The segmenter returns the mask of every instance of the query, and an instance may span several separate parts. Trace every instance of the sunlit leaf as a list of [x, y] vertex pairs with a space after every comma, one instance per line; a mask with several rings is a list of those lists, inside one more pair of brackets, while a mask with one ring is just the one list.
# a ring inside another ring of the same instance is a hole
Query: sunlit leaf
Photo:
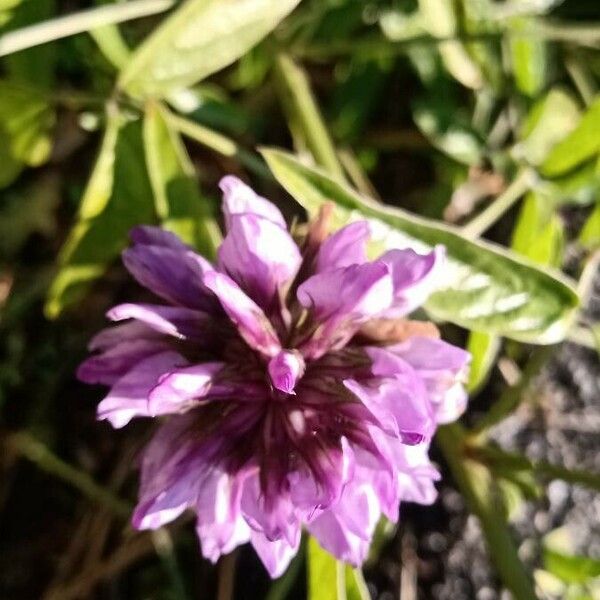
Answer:
[[82, 199], [80, 216], [69, 236], [59, 258], [59, 271], [51, 286], [45, 309], [49, 317], [56, 317], [68, 306], [81, 299], [91, 283], [103, 274], [107, 267], [127, 244], [129, 230], [135, 225], [154, 221], [155, 215], [151, 199], [152, 191], [145, 167], [140, 123], [124, 124], [120, 114], [113, 113], [108, 116], [107, 127], [97, 160], [89, 180]]
[[596, 577], [600, 577], [600, 560], [593, 559], [588, 557], [564, 554], [549, 548], [544, 548], [543, 555], [544, 568], [551, 573], [563, 581], [569, 583], [584, 583], [589, 580]]
[[555, 145], [568, 135], [576, 126], [580, 118], [580, 109], [572, 95], [560, 88], [554, 88], [544, 98], [535, 104], [528, 114], [521, 131], [521, 140], [514, 149], [514, 153], [518, 158], [522, 158], [532, 165], [540, 165]]
[[545, 87], [548, 79], [550, 62], [549, 57], [549, 47], [546, 41], [518, 34], [531, 27], [529, 20], [525, 18], [515, 18], [510, 20], [508, 31], [517, 35], [509, 36], [509, 44], [513, 73], [517, 89], [527, 96], [534, 97]]
[[543, 162], [540, 168], [544, 176], [552, 177], [564, 174], [585, 161], [596, 156], [600, 150], [600, 96], [598, 96], [582, 117], [578, 125], [563, 141], [557, 144]]
[[297, 5], [300, 0], [188, 0], [160, 24], [158, 28], [137, 48], [119, 78], [119, 86], [136, 96], [150, 96], [163, 97], [172, 91], [189, 86], [234, 62], [274, 29], [283, 18]]
[[419, 8], [422, 16], [424, 28], [434, 37], [445, 38], [437, 45], [445, 66], [451, 75], [458, 81], [467, 87], [477, 89], [483, 85], [483, 77], [478, 66], [472, 59], [464, 45], [459, 40], [445, 39], [456, 36], [458, 29], [458, 20], [455, 11], [455, 6], [453, 0], [419, 0]]
[[578, 303], [578, 297], [571, 284], [561, 276], [536, 267], [531, 263], [500, 247], [485, 242], [466, 240], [458, 230], [367, 199], [315, 168], [304, 165], [293, 155], [274, 149], [265, 149], [263, 153], [276, 178], [299, 203], [313, 216], [324, 202], [336, 202], [336, 227], [351, 221], [366, 218], [371, 222], [375, 246], [381, 249], [410, 245], [423, 252], [438, 244], [445, 245], [449, 258], [449, 265], [439, 283], [440, 290], [432, 295], [426, 305], [429, 312], [439, 319], [451, 321], [468, 328], [535, 343], [553, 343], [563, 338], [571, 323]]
[[578, 240], [584, 246], [591, 249], [600, 247], [600, 201], [595, 206], [592, 212], [588, 217], [580, 233]]
[[336, 559], [331, 555], [320, 547], [317, 541], [311, 536], [308, 541], [307, 550], [308, 600], [340, 600], [338, 592], [338, 564]]
[[211, 212], [208, 199], [201, 197], [193, 166], [179, 135], [164, 118], [164, 109], [155, 103], [149, 103], [146, 108], [143, 131], [146, 161], [154, 196], [156, 211], [164, 227], [174, 232], [185, 241], [196, 247], [206, 256], [214, 256], [220, 240], [219, 228]]
[[495, 335], [477, 331], [470, 331], [466, 349], [471, 353], [472, 357], [470, 366], [469, 379], [467, 386], [469, 392], [472, 394], [479, 390], [486, 382], [493, 367], [500, 347], [500, 339]]
[[543, 196], [534, 192], [530, 192], [522, 204], [512, 238], [512, 248], [516, 251], [537, 263], [542, 265], [557, 266], [561, 265], [564, 243], [564, 228], [561, 220], [553, 209], [551, 202]]

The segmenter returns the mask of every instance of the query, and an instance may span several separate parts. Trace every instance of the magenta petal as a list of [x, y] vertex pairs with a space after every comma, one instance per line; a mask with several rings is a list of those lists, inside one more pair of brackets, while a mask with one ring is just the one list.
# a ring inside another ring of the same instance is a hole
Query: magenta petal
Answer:
[[[432, 437], [435, 430], [435, 423], [433, 410], [430, 404], [425, 385], [411, 366], [403, 360], [392, 357], [397, 365], [389, 377], [376, 377], [361, 382], [354, 380], [345, 380], [344, 384], [368, 409], [386, 432], [396, 435], [400, 435], [403, 441], [408, 444], [417, 444]], [[386, 351], [382, 349], [369, 348], [369, 353], [386, 355]]]
[[220, 269], [225, 272], [240, 286], [243, 291], [263, 308], [268, 309], [276, 298], [279, 290], [284, 290], [298, 272], [302, 259], [296, 244], [285, 228], [253, 214], [231, 215], [229, 231], [218, 251], [219, 265]]
[[445, 262], [446, 255], [444, 246], [436, 246], [434, 250], [428, 254], [422, 256], [411, 249], [391, 250], [382, 255], [379, 260], [383, 261], [389, 266], [393, 281], [394, 293], [394, 301], [393, 306], [384, 316], [399, 317], [408, 314], [423, 304], [431, 293], [436, 289], [440, 272]]
[[124, 375], [133, 367], [145, 358], [169, 349], [168, 341], [164, 340], [151, 340], [143, 339], [124, 341], [109, 348], [100, 354], [92, 356], [83, 362], [77, 370], [77, 378], [85, 383], [111, 385]]
[[104, 351], [125, 341], [136, 341], [141, 339], [150, 340], [163, 340], [163, 335], [157, 332], [143, 323], [132, 321], [107, 328], [102, 330], [95, 336], [91, 340], [88, 345], [89, 351]]
[[130, 232], [130, 239], [136, 244], [169, 248], [186, 252], [193, 249], [184, 243], [173, 233], [157, 227], [149, 226], [136, 226]]
[[202, 282], [203, 273], [213, 269], [211, 264], [203, 258], [190, 250], [175, 248], [171, 246], [159, 246], [139, 244], [124, 251], [122, 256], [123, 262], [128, 270], [140, 284], [170, 303], [180, 306], [212, 312], [216, 306], [212, 295], [207, 291]]
[[198, 451], [198, 442], [194, 420], [188, 414], [173, 417], [159, 428], [144, 451], [141, 469], [141, 483], [138, 502], [132, 518], [133, 526], [139, 529], [155, 529], [173, 520], [188, 508], [195, 506], [198, 496], [200, 487], [208, 472], [203, 456]]
[[243, 477], [238, 475], [233, 476], [217, 468], [212, 468], [200, 486], [195, 508], [198, 516], [196, 530], [201, 543], [202, 554], [212, 562], [216, 562], [221, 555], [229, 553], [236, 547], [250, 540], [250, 529], [240, 513], [240, 502], [243, 485]]
[[187, 308], [147, 304], [126, 303], [114, 307], [108, 311], [107, 317], [115, 322], [127, 319], [136, 319], [158, 332], [172, 336], [179, 339], [191, 339], [198, 341], [206, 337], [206, 331], [212, 319], [207, 315], [199, 311]]
[[434, 483], [440, 479], [440, 475], [436, 468], [430, 462], [428, 454], [429, 448], [428, 443], [416, 446], [408, 446], [397, 442], [391, 444], [398, 470], [398, 479], [399, 495], [402, 500], [427, 505], [431, 504], [437, 499], [437, 490]]
[[305, 367], [305, 362], [300, 353], [296, 351], [281, 351], [269, 361], [268, 368], [269, 375], [272, 383], [275, 388], [287, 394], [293, 394], [296, 383], [301, 378], [304, 373]]
[[300, 530], [298, 527], [298, 532], [294, 543], [290, 543], [286, 539], [282, 539], [271, 541], [262, 533], [257, 531], [251, 531], [251, 543], [266, 569], [271, 578], [276, 578], [281, 576], [286, 570], [293, 557], [297, 554], [300, 542]]
[[332, 234], [322, 243], [317, 256], [317, 264], [316, 268], [317, 272], [327, 271], [349, 266], [353, 264], [362, 264], [367, 261], [366, 246], [370, 236], [370, 228], [367, 221], [357, 221], [346, 226]]
[[204, 363], [178, 369], [163, 376], [149, 394], [148, 401], [148, 411], [151, 416], [180, 413], [185, 412], [197, 405], [199, 400], [205, 398], [209, 393], [214, 382], [215, 375], [225, 366], [223, 362], [212, 362]]
[[363, 563], [367, 556], [371, 539], [376, 525], [381, 513], [377, 500], [371, 486], [348, 484], [338, 504], [322, 513], [313, 521], [307, 525], [307, 529], [318, 541], [323, 548], [341, 560], [357, 567]]
[[97, 415], [98, 419], [106, 419], [116, 428], [124, 427], [134, 416], [148, 416], [147, 398], [150, 391], [155, 385], [160, 374], [170, 371], [186, 364], [186, 360], [180, 355], [173, 351], [166, 351], [147, 358], [138, 363], [125, 375], [116, 381], [106, 397], [98, 404]]
[[252, 214], [269, 220], [285, 229], [286, 224], [282, 214], [273, 204], [264, 198], [258, 195], [248, 186], [235, 176], [226, 176], [221, 179], [219, 186], [223, 192], [223, 210], [225, 218], [226, 228], [230, 227], [232, 215], [248, 214]]
[[271, 324], [259, 306], [245, 294], [235, 282], [229, 276], [216, 272], [206, 273], [204, 280], [207, 287], [214, 292], [228, 316], [248, 345], [266, 356], [275, 356], [281, 348], [278, 338]]
[[468, 397], [464, 384], [467, 379], [471, 357], [469, 353], [442, 340], [419, 337], [413, 337], [403, 343], [388, 347], [389, 351], [400, 357], [411, 365], [417, 372], [425, 384], [436, 415], [437, 423], [446, 423], [454, 421], [463, 413], [466, 408]]
[[354, 335], [360, 324], [390, 307], [393, 293], [392, 282], [387, 265], [381, 262], [375, 262], [362, 265], [355, 265], [318, 274], [311, 277], [298, 287], [297, 297], [302, 306], [310, 310], [314, 321], [320, 324], [310, 340], [304, 343], [301, 349], [305, 357], [318, 358], [328, 350], [341, 348]]

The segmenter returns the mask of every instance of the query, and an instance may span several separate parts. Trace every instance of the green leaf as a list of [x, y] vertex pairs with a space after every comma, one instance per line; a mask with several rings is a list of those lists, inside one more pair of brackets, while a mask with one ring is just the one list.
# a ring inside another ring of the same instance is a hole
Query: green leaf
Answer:
[[582, 556], [570, 555], [564, 554], [549, 548], [544, 548], [543, 555], [544, 568], [551, 573], [566, 583], [584, 583], [593, 578], [600, 577], [600, 561]]
[[571, 94], [559, 88], [554, 88], [545, 97], [533, 106], [524, 123], [521, 133], [521, 141], [513, 148], [513, 153], [517, 158], [521, 157], [532, 165], [538, 165], [542, 163], [553, 147], [570, 133], [576, 126], [580, 118], [580, 110], [578, 105]]
[[155, 216], [151, 200], [152, 191], [144, 162], [141, 128], [138, 122], [124, 124], [121, 115], [111, 110], [107, 120], [107, 127], [97, 160], [83, 196], [79, 218], [68, 238], [59, 258], [59, 271], [51, 286], [45, 308], [47, 316], [54, 319], [68, 306], [81, 299], [92, 282], [102, 275], [108, 266], [128, 243], [128, 231], [137, 224], [154, 222]]
[[346, 564], [345, 569], [345, 584], [346, 600], [370, 600], [371, 597], [362, 572], [360, 569], [355, 569]]
[[598, 202], [591, 213], [588, 217], [579, 235], [578, 240], [584, 247], [592, 249], [600, 247], [600, 202]]
[[298, 65], [287, 55], [280, 53], [276, 61], [276, 71], [283, 104], [286, 110], [290, 129], [310, 151], [317, 163], [340, 179], [344, 179], [344, 172], [338, 160], [333, 142], [326, 127], [318, 106], [311, 90], [307, 75], [302, 68]]
[[165, 118], [166, 109], [158, 104], [149, 102], [146, 108], [143, 130], [146, 162], [154, 196], [156, 211], [165, 228], [174, 232], [185, 241], [199, 249], [205, 256], [214, 257], [221, 238], [219, 228], [211, 212], [207, 199], [201, 197], [193, 166], [179, 135]]
[[517, 89], [529, 97], [535, 97], [547, 84], [550, 63], [548, 42], [519, 34], [531, 27], [531, 21], [526, 18], [515, 18], [510, 20], [509, 31], [518, 35], [509, 36], [509, 46], [514, 78]]
[[553, 177], [566, 173], [587, 160], [596, 156], [600, 150], [600, 95], [595, 100], [584, 114], [576, 128], [561, 142], [556, 145], [541, 165], [541, 171], [544, 176]]
[[[344, 590], [340, 590], [339, 574], [339, 568], [337, 560], [331, 555], [320, 547], [317, 541], [311, 536], [308, 541], [307, 556], [308, 600], [342, 600], [345, 595]], [[344, 595], [340, 598], [340, 591]]]
[[158, 28], [135, 50], [131, 59], [119, 77], [119, 87], [136, 96], [149, 97], [164, 97], [172, 91], [190, 86], [234, 62], [273, 30], [286, 15], [298, 4], [300, 0], [188, 0], [160, 24]]
[[55, 123], [55, 113], [48, 103], [40, 96], [24, 88], [7, 81], [0, 81], [0, 131], [3, 135], [3, 144], [7, 144], [9, 153], [14, 162], [20, 162], [33, 167], [43, 164], [49, 157], [52, 146], [51, 131]]
[[537, 263], [542, 265], [559, 266], [562, 262], [562, 257], [564, 245], [564, 230], [562, 222], [555, 212], [549, 199], [535, 192], [530, 192], [523, 203], [520, 212], [513, 234], [512, 243], [512, 248], [516, 251]]
[[[483, 77], [478, 65], [473, 60], [465, 47], [460, 41], [446, 40], [438, 44], [439, 51], [445, 66], [449, 73], [458, 81], [467, 87], [475, 89], [481, 88], [483, 84]], [[419, 9], [422, 16], [423, 27], [433, 36], [439, 38], [451, 38], [457, 35], [458, 29], [458, 21], [453, 0], [419, 0]]]
[[529, 342], [550, 344], [564, 339], [579, 301], [573, 285], [560, 275], [537, 268], [531, 263], [504, 249], [490, 243], [465, 239], [458, 230], [364, 198], [343, 184], [333, 179], [318, 169], [304, 165], [294, 155], [273, 149], [264, 149], [263, 154], [277, 180], [311, 215], [315, 215], [323, 202], [336, 202], [335, 226], [341, 226], [352, 220], [368, 218], [372, 226], [374, 242], [378, 250], [410, 245], [420, 251], [426, 251], [438, 244], [445, 244], [450, 262], [440, 283], [440, 290], [432, 295], [426, 305], [429, 312], [438, 319], [451, 321], [467, 328]]
[[417, 126], [435, 147], [457, 161], [467, 165], [475, 165], [479, 163], [483, 153], [483, 146], [473, 129], [462, 124], [456, 119], [456, 115], [444, 115], [433, 106], [429, 107], [421, 103], [413, 112], [413, 117]]
[[467, 388], [470, 394], [474, 394], [485, 384], [494, 365], [500, 346], [501, 340], [495, 335], [477, 331], [471, 331], [468, 338], [467, 349], [472, 354], [469, 377]]

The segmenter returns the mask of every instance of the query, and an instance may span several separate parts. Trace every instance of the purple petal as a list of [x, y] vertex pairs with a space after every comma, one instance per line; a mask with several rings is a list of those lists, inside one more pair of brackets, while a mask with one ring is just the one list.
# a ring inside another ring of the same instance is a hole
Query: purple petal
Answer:
[[208, 473], [207, 466], [202, 455], [197, 451], [198, 443], [195, 418], [187, 415], [173, 417], [160, 427], [144, 451], [141, 469], [141, 483], [138, 502], [132, 518], [133, 525], [138, 529], [155, 529], [177, 518], [184, 510], [195, 506], [201, 485]]
[[83, 362], [79, 367], [77, 373], [78, 379], [89, 384], [97, 384], [112, 385], [143, 359], [169, 349], [169, 343], [165, 339], [159, 340], [137, 339], [139, 340], [124, 341], [107, 349], [100, 354], [92, 356]]
[[221, 371], [225, 365], [219, 361], [194, 365], [176, 370], [161, 377], [158, 383], [151, 391], [148, 398], [148, 411], [151, 416], [155, 416], [169, 414], [182, 413], [198, 405], [199, 400], [208, 396], [214, 381], [215, 375]]
[[244, 488], [241, 501], [242, 514], [253, 530], [262, 532], [270, 540], [286, 539], [289, 544], [293, 545], [299, 535], [300, 523], [294, 512], [294, 507], [289, 496], [284, 493], [273, 494], [266, 498], [260, 483], [260, 476], [257, 471], [253, 476], [247, 479]]
[[186, 252], [193, 249], [184, 243], [174, 234], [158, 227], [148, 226], [137, 226], [132, 229], [129, 234], [131, 239], [135, 244], [164, 247]]
[[197, 520], [196, 531], [201, 543], [202, 554], [214, 564], [221, 555], [231, 552], [236, 547], [250, 540], [250, 529], [240, 513], [240, 505], [241, 493], [243, 489], [244, 477], [237, 475], [231, 475], [217, 468], [212, 468], [199, 488], [196, 506]]
[[372, 486], [369, 481], [354, 480], [348, 483], [338, 503], [320, 515], [313, 521], [307, 525], [309, 532], [315, 536], [321, 546], [339, 559], [356, 567], [360, 566], [366, 558], [374, 530], [381, 514], [378, 499]]
[[282, 348], [271, 324], [259, 306], [245, 294], [231, 278], [224, 274], [213, 272], [206, 273], [204, 280], [206, 286], [214, 292], [230, 319], [237, 328], [240, 334], [249, 346], [266, 356], [275, 356]]
[[426, 505], [432, 504], [437, 499], [437, 490], [434, 483], [440, 479], [440, 474], [430, 461], [428, 455], [429, 447], [428, 443], [416, 446], [409, 446], [396, 442], [391, 443], [398, 470], [398, 481], [399, 495], [402, 501], [408, 501]]
[[124, 427], [134, 416], [149, 416], [147, 402], [148, 394], [162, 374], [184, 365], [188, 362], [180, 355], [173, 351], [167, 351], [152, 356], [143, 360], [137, 364], [125, 375], [116, 381], [106, 397], [98, 404], [97, 415], [98, 419], [106, 419], [116, 428]]
[[158, 332], [180, 339], [192, 339], [196, 341], [207, 341], [207, 332], [213, 319], [203, 312], [187, 308], [148, 304], [125, 303], [114, 307], [107, 312], [107, 317], [115, 322], [127, 319], [136, 319]]
[[392, 282], [387, 265], [381, 262], [374, 262], [361, 265], [355, 265], [318, 274], [311, 277], [299, 286], [297, 294], [298, 300], [305, 308], [310, 309], [312, 318], [319, 326], [309, 341], [302, 345], [303, 355], [309, 358], [318, 358], [331, 349], [335, 350], [345, 345], [363, 322], [390, 307], [392, 300]]
[[316, 268], [317, 272], [328, 271], [349, 266], [353, 264], [362, 264], [367, 262], [366, 245], [370, 236], [370, 228], [367, 221], [357, 221], [342, 228], [327, 238], [321, 245], [317, 258], [317, 264]]
[[361, 382], [354, 380], [345, 380], [344, 385], [366, 406], [386, 432], [400, 436], [404, 443], [415, 444], [431, 438], [435, 430], [434, 415], [425, 386], [418, 374], [407, 362], [381, 348], [367, 348], [367, 353], [374, 359], [373, 368], [374, 375], [382, 375]]
[[122, 256], [125, 266], [136, 280], [143, 286], [170, 303], [180, 306], [212, 312], [216, 306], [214, 299], [204, 286], [202, 282], [203, 273], [212, 270], [212, 266], [204, 259], [190, 250], [175, 248], [171, 246], [138, 244], [124, 251]]
[[152, 340], [162, 340], [163, 336], [143, 323], [137, 322], [126, 323], [106, 328], [102, 330], [89, 342], [88, 347], [89, 351], [104, 351], [125, 341], [133, 341], [141, 339]]
[[445, 263], [445, 248], [437, 245], [434, 250], [426, 255], [420, 255], [411, 249], [391, 250], [382, 255], [379, 260], [383, 261], [389, 266], [393, 281], [394, 291], [394, 300], [393, 307], [382, 316], [399, 317], [404, 316], [423, 304], [431, 293], [436, 289], [440, 272]]
[[463, 413], [466, 408], [468, 398], [464, 385], [467, 378], [469, 364], [471, 357], [469, 353], [442, 340], [422, 337], [413, 337], [405, 342], [389, 347], [388, 350], [406, 361], [414, 368], [425, 383], [431, 401], [433, 405], [438, 423], [446, 423], [454, 421]]
[[269, 220], [283, 228], [286, 229], [286, 224], [283, 216], [276, 206], [264, 198], [256, 194], [250, 187], [234, 176], [226, 176], [220, 180], [219, 186], [223, 192], [223, 210], [225, 218], [226, 228], [230, 227], [231, 218], [233, 215], [246, 214], [251, 214], [259, 216]]
[[257, 531], [251, 531], [251, 543], [266, 569], [271, 578], [276, 578], [281, 576], [286, 570], [293, 557], [297, 554], [300, 542], [300, 528], [294, 543], [290, 543], [286, 539], [282, 539], [271, 541], [262, 533]]
[[293, 394], [296, 383], [303, 376], [305, 369], [305, 362], [299, 352], [295, 351], [281, 351], [269, 361], [268, 370], [271, 381], [274, 387], [283, 392], [289, 394]]
[[218, 251], [219, 267], [231, 277], [241, 287], [243, 291], [263, 308], [268, 309], [278, 296], [278, 292], [286, 287], [296, 275], [302, 261], [299, 249], [287, 230], [268, 220], [252, 214], [231, 215], [229, 231]]

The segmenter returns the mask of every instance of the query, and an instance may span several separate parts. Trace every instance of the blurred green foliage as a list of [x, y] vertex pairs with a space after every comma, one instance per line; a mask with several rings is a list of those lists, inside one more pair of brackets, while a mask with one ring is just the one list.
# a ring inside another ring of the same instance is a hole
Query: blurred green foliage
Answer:
[[[139, 223], [160, 223], [212, 257], [220, 239], [215, 181], [227, 171], [251, 177], [257, 186], [281, 198], [274, 179], [311, 215], [326, 201], [336, 202], [336, 225], [358, 218], [370, 218], [377, 236], [374, 250], [410, 243], [420, 250], [444, 243], [451, 261], [446, 280], [426, 306], [431, 318], [463, 327], [474, 362], [468, 389], [475, 395], [492, 375], [505, 337], [529, 344], [555, 344], [565, 339], [593, 346], [581, 332], [598, 332], [598, 325], [579, 309], [578, 284], [561, 273], [568, 248], [578, 259], [568, 272], [576, 279], [599, 260], [600, 242], [600, 8], [596, 0], [159, 0], [113, 1], [0, 0], [0, 303], [4, 354], [0, 370], [0, 406], [25, 383], [27, 319], [37, 320], [43, 298], [47, 317], [67, 319], [89, 301], [99, 312], [107, 302], [98, 287], [128, 241], [128, 229]], [[523, 389], [518, 387], [499, 397], [474, 431], [458, 425], [441, 431], [440, 445], [458, 487], [482, 523], [491, 556], [505, 585], [518, 598], [549, 597], [592, 598], [598, 589], [598, 562], [549, 545], [535, 574], [526, 572], [517, 555], [507, 523], [519, 503], [544, 493], [539, 474], [596, 487], [595, 477], [490, 453], [486, 435], [489, 425], [512, 413]], [[307, 549], [309, 598], [367, 598], [363, 575], [338, 564], [310, 540]], [[297, 584], [298, 567], [272, 589], [273, 598], [283, 598]], [[33, 363], [59, 351], [48, 340], [31, 351]], [[165, 597], [186, 597], [177, 575], [166, 587]], [[82, 342], [73, 331], [63, 348], [82, 348]], [[161, 552], [171, 576], [178, 566]], [[37, 240], [46, 251], [42, 259], [31, 247]], [[381, 548], [390, 531], [382, 526], [378, 544]], [[568, 211], [577, 211], [578, 219], [564, 218]]]

